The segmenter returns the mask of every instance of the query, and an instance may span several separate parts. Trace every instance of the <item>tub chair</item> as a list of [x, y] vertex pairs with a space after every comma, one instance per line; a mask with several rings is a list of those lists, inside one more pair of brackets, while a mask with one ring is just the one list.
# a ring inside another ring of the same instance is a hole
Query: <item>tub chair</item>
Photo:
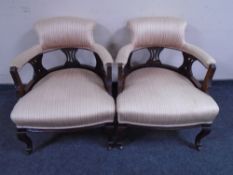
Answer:
[[[11, 65], [10, 70], [19, 98], [11, 113], [11, 119], [16, 126], [18, 139], [26, 144], [26, 152], [32, 153], [32, 142], [26, 132], [59, 132], [74, 131], [80, 129], [104, 126], [114, 121], [115, 107], [114, 99], [112, 98], [111, 75], [111, 68], [112, 58], [106, 49], [94, 41], [93, 34], [93, 30], [96, 23], [91, 20], [83, 19], [75, 17], [54, 17], [56, 18], [45, 19], [40, 21], [35, 24], [35, 29], [39, 38], [39, 43], [31, 48], [20, 54], [14, 59]], [[42, 62], [44, 53], [45, 54], [56, 50], [61, 50], [66, 58], [66, 64], [47, 69]], [[76, 56], [78, 51], [83, 49], [89, 51], [95, 57], [95, 65], [82, 64]], [[32, 66], [34, 73], [32, 80], [27, 83], [23, 83], [19, 71], [27, 64]]]
[[[185, 41], [185, 34], [186, 22], [181, 19], [170, 17], [147, 17], [130, 20], [127, 25], [132, 35], [131, 42], [120, 49], [117, 56], [116, 60], [118, 67], [118, 93], [116, 105], [118, 121], [119, 126], [130, 126], [149, 127], [163, 129], [177, 129], [189, 127], [201, 127], [201, 132], [195, 137], [195, 148], [199, 150], [201, 139], [210, 133], [212, 125], [219, 111], [219, 107], [211, 96], [207, 92], [214, 74], [216, 67], [215, 59], [201, 49]], [[180, 51], [183, 57], [183, 63], [179, 66], [173, 66], [163, 63], [160, 58], [160, 53], [167, 49], [172, 49]], [[192, 72], [192, 67], [194, 62], [200, 62], [207, 70], [203, 81], [196, 80]], [[147, 49], [149, 58], [143, 56], [144, 62], [136, 64], [132, 63], [133, 54], [142, 49]]]

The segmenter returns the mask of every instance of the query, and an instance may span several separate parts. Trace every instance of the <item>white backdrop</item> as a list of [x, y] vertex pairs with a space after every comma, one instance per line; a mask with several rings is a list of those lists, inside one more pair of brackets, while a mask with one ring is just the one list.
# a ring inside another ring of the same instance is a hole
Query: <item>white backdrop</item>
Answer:
[[[33, 24], [40, 19], [55, 16], [76, 16], [94, 19], [98, 22], [95, 32], [95, 39], [100, 43], [106, 46], [115, 58], [118, 49], [129, 41], [129, 36], [125, 26], [127, 20], [133, 18], [143, 16], [175, 16], [183, 18], [187, 20], [189, 24], [186, 34], [186, 40], [201, 47], [212, 55], [217, 61], [217, 71], [214, 79], [233, 79], [233, 65], [232, 61], [233, 57], [233, 28], [233, 1], [229, 0], [194, 0], [106, 0], [42, 0], [0, 0], [0, 83], [13, 83], [9, 74], [9, 66], [12, 59], [19, 53], [37, 43], [37, 37], [32, 28]], [[180, 61], [172, 61], [167, 57], [172, 57], [173, 51], [169, 51], [163, 55], [165, 61], [170, 62], [175, 63]], [[199, 78], [203, 70], [196, 65], [194, 70]], [[30, 76], [28, 68], [22, 71], [27, 80]], [[52, 57], [57, 57], [61, 60], [63, 56], [59, 53]], [[55, 64], [52, 59], [46, 64]], [[180, 54], [175, 53], [175, 57]]]

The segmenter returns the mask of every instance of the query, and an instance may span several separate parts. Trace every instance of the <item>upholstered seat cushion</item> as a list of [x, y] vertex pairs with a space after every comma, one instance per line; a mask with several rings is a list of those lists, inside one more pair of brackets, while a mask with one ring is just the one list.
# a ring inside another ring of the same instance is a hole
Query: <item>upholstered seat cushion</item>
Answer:
[[129, 124], [149, 126], [168, 127], [172, 127], [187, 126], [199, 124], [211, 124], [219, 112], [219, 109], [215, 101], [208, 95], [198, 89], [185, 77], [173, 71], [161, 68], [144, 68], [135, 71], [128, 75], [125, 81], [125, 87], [122, 93], [117, 97], [117, 110], [119, 123], [124, 124]]
[[11, 118], [18, 128], [56, 129], [73, 128], [88, 126], [110, 122], [113, 122], [115, 107], [114, 100], [106, 91], [102, 80], [94, 73], [88, 70], [82, 69], [64, 69], [62, 70], [56, 71], [49, 74], [38, 82], [31, 91], [21, 98], [19, 100], [15, 106], [11, 114]]

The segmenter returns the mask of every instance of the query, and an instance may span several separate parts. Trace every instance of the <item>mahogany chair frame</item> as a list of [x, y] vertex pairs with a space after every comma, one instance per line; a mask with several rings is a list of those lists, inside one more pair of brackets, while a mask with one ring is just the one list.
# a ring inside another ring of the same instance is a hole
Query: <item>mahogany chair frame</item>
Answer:
[[[183, 63], [178, 67], [173, 66], [165, 64], [162, 63], [160, 59], [160, 53], [165, 49], [162, 47], [150, 47], [148, 48], [142, 48], [132, 51], [129, 56], [128, 60], [125, 66], [124, 67], [122, 63], [117, 63], [118, 74], [117, 89], [117, 94], [121, 93], [123, 91], [124, 87], [124, 83], [126, 78], [130, 73], [139, 69], [151, 67], [168, 69], [176, 72], [186, 77], [192, 82], [195, 87], [206, 93], [208, 93], [208, 89], [211, 85], [211, 84], [216, 68], [215, 64], [210, 64], [207, 69], [207, 72], [205, 76], [204, 81], [200, 81], [195, 78], [193, 74], [192, 69], [193, 64], [196, 60], [200, 62], [196, 57], [185, 52], [182, 52], [183, 58]], [[195, 139], [194, 145], [197, 150], [200, 150], [201, 144], [201, 140], [211, 132], [211, 124], [200, 124], [202, 125], [198, 125], [188, 126], [189, 127], [201, 127], [201, 130], [197, 135]], [[139, 64], [135, 66], [131, 64], [132, 58], [132, 56], [135, 51], [141, 50], [144, 49], [148, 49], [150, 56], [146, 63]], [[119, 128], [120, 127], [125, 128], [134, 126], [135, 125], [123, 124], [118, 124], [117, 122], [118, 131], [115, 132], [117, 136], [119, 132], [121, 132]], [[175, 130], [183, 128], [188, 128], [186, 127], [171, 127], [167, 128], [159, 127], [154, 127], [152, 128], [159, 129], [168, 129]], [[123, 148], [121, 143], [120, 142], [121, 138], [120, 137], [116, 136], [115, 146], [120, 146], [121, 150]]]
[[[92, 67], [92, 66], [81, 64], [77, 58], [76, 54], [79, 48], [63, 48], [59, 49], [64, 53], [66, 57], [66, 61], [64, 65], [58, 66], [48, 69], [45, 68], [42, 63], [43, 53], [39, 54], [32, 58], [27, 62], [32, 66], [34, 73], [33, 78], [26, 84], [23, 83], [19, 74], [17, 67], [10, 67], [10, 72], [13, 79], [16, 90], [17, 95], [19, 98], [22, 97], [30, 91], [36, 83], [51, 72], [58, 71], [62, 69], [73, 68], [86, 69], [91, 71], [97, 74], [103, 81], [105, 87], [108, 93], [112, 96], [112, 64], [107, 62], [106, 67], [106, 71], [105, 71], [103, 63], [98, 54], [88, 49], [83, 49], [89, 51], [93, 53], [96, 61], [96, 65]], [[113, 124], [108, 122], [107, 124], [103, 124], [90, 127], [85, 127], [74, 129], [45, 129], [23, 128], [18, 128], [16, 133], [18, 139], [26, 144], [26, 152], [30, 154], [33, 149], [33, 145], [31, 140], [27, 134], [29, 132], [74, 132], [79, 130], [86, 129], [101, 127], [110, 126]]]

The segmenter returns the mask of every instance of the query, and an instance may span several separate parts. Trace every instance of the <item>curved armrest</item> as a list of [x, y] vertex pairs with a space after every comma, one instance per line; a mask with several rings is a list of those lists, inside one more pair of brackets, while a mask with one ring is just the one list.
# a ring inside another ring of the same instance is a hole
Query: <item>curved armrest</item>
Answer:
[[126, 45], [120, 49], [117, 55], [116, 59], [116, 63], [122, 63], [124, 65], [126, 64], [131, 53], [134, 49], [134, 46], [131, 44], [127, 44], [129, 45]]
[[110, 95], [113, 95], [112, 82], [112, 63], [108, 63], [104, 66], [106, 66], [106, 70], [105, 85], [107, 90]]
[[99, 44], [95, 43], [92, 45], [92, 48], [95, 53], [96, 52], [101, 59], [103, 63], [105, 70], [106, 72], [107, 70], [107, 63], [113, 63], [113, 59], [109, 52], [108, 52], [106, 48]]
[[124, 69], [123, 67], [125, 66], [121, 63], [114, 63], [115, 68], [116, 66], [117, 72], [117, 86], [116, 90], [117, 92], [116, 96], [123, 91], [124, 85], [124, 78], [125, 80], [124, 73]]
[[25, 64], [29, 62], [29, 61], [42, 53], [42, 49], [40, 45], [37, 45], [23, 52], [17, 56], [16, 57], [12, 62], [11, 64], [10, 71], [12, 77], [14, 81], [15, 87], [16, 85], [16, 90], [19, 97], [23, 96], [25, 94], [26, 90], [25, 88], [26, 88], [22, 81], [18, 72], [18, 69], [22, 68]]
[[210, 66], [208, 65], [216, 64], [216, 63], [215, 59], [206, 52], [200, 48], [196, 46], [189, 43], [185, 43], [182, 48], [182, 52], [183, 51], [193, 56], [197, 59], [207, 68]]
[[23, 52], [17, 56], [16, 57], [12, 62], [11, 65], [11, 67], [15, 67], [19, 69], [21, 68], [33, 58], [38, 55], [42, 53], [42, 49], [40, 45], [37, 45]]
[[201, 84], [201, 85], [200, 89], [205, 92], [207, 92], [213, 78], [216, 68], [216, 63], [215, 59], [206, 52], [200, 48], [196, 46], [189, 43], [185, 43], [183, 47], [182, 48], [183, 51], [191, 55], [197, 59], [206, 69], [207, 67], [207, 72], [205, 76], [204, 80]]
[[211, 84], [214, 74], [216, 70], [216, 68], [215, 64], [210, 64], [208, 68], [208, 70], [205, 76], [204, 80], [202, 84], [201, 90], [205, 92], [209, 92], [208, 91], [209, 86], [211, 86]]

